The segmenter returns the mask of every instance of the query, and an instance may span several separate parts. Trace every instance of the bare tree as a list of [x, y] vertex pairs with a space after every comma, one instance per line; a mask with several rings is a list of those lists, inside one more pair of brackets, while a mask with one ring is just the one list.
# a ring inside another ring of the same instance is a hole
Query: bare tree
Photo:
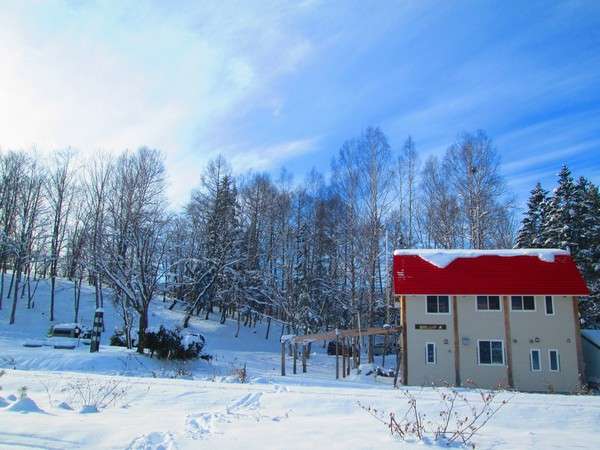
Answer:
[[421, 201], [423, 205], [423, 227], [425, 231], [426, 240], [424, 243], [426, 247], [457, 248], [462, 244], [462, 233], [460, 219], [460, 210], [457, 198], [452, 192], [446, 177], [436, 157], [430, 157], [425, 164], [421, 176], [421, 190], [422, 194]]
[[164, 275], [163, 260], [167, 243], [164, 234], [167, 221], [164, 194], [164, 164], [159, 151], [142, 148], [134, 153], [125, 153], [117, 161], [110, 191], [109, 213], [110, 219], [108, 234], [104, 250], [97, 263], [113, 286], [115, 301], [121, 310], [128, 342], [130, 343], [132, 309], [138, 316], [138, 340], [137, 351], [143, 354], [145, 346], [144, 338], [148, 322], [148, 312], [150, 304], [159, 287], [160, 281]]
[[503, 180], [499, 172], [499, 157], [489, 137], [481, 130], [473, 134], [466, 133], [462, 135], [458, 141], [449, 148], [444, 159], [444, 169], [447, 175], [458, 200], [464, 222], [467, 244], [472, 248], [485, 248], [491, 245], [490, 239], [493, 233], [495, 218], [493, 213], [505, 191]]
[[13, 268], [13, 275], [12, 292], [13, 300], [9, 323], [14, 325], [18, 298], [19, 284], [21, 280], [23, 269], [31, 256], [30, 249], [32, 248], [31, 241], [35, 235], [36, 228], [39, 223], [39, 219], [41, 211], [42, 197], [42, 188], [44, 180], [43, 174], [34, 160], [27, 158], [25, 167], [21, 174], [20, 185], [16, 199], [16, 227], [14, 237], [9, 244], [10, 250], [14, 259]]
[[113, 172], [114, 162], [107, 154], [101, 154], [88, 162], [86, 166], [84, 178], [82, 183], [84, 194], [84, 208], [86, 212], [88, 225], [86, 230], [89, 235], [86, 239], [88, 244], [86, 255], [88, 272], [95, 289], [96, 308], [103, 306], [102, 283], [102, 271], [98, 264], [102, 259], [102, 250], [106, 233], [107, 203], [111, 178]]
[[64, 238], [73, 195], [72, 182], [72, 165], [73, 153], [69, 150], [56, 153], [53, 160], [52, 165], [45, 183], [45, 192], [48, 203], [52, 226], [51, 233], [50, 256], [50, 279], [51, 283], [50, 298], [50, 321], [54, 321], [55, 289], [59, 260], [63, 246]]

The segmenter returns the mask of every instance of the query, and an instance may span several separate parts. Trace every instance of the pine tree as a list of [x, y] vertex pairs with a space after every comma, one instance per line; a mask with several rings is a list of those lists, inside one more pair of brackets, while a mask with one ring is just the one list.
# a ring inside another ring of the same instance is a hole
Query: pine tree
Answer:
[[600, 193], [597, 187], [581, 176], [577, 186], [580, 199], [578, 206], [578, 216], [581, 227], [579, 231], [579, 249], [576, 261], [585, 278], [590, 290], [590, 296], [581, 302], [581, 313], [586, 327], [600, 327]]
[[576, 257], [578, 244], [577, 234], [578, 230], [577, 217], [577, 189], [572, 177], [571, 172], [565, 164], [560, 171], [558, 185], [548, 203], [548, 207], [542, 230], [542, 234], [543, 246], [549, 248], [558, 248], [569, 250], [572, 255]]
[[547, 193], [538, 182], [532, 191], [528, 203], [528, 210], [522, 222], [522, 225], [517, 237], [516, 248], [529, 248], [541, 246], [543, 243], [541, 242], [542, 228], [545, 220], [547, 200]]

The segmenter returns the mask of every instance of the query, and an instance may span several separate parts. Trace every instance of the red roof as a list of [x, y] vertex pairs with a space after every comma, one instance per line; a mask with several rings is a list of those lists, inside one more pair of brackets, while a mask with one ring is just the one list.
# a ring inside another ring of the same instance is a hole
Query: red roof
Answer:
[[414, 254], [404, 251], [394, 257], [393, 267], [394, 275], [394, 292], [398, 295], [420, 294], [475, 295], [565, 295], [588, 296], [589, 292], [587, 286], [570, 255], [557, 254], [551, 262], [532, 255], [501, 256], [489, 254], [472, 257], [455, 257], [449, 264], [442, 268], [435, 265], [418, 255], [419, 250], [415, 250]]

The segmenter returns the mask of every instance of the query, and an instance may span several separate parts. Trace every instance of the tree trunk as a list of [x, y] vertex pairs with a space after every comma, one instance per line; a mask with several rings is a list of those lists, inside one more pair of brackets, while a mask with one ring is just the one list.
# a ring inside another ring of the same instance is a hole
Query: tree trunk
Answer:
[[14, 287], [13, 296], [13, 300], [10, 318], [9, 324], [15, 324], [16, 309], [18, 298], [18, 287], [20, 276], [21, 267], [18, 264], [15, 268], [15, 272], [13, 272]]
[[55, 284], [56, 278], [53, 274], [51, 277], [51, 284], [50, 305], [50, 316], [49, 320], [54, 322], [54, 313], [55, 293]]
[[148, 311], [149, 310], [145, 309], [140, 313], [139, 318], [138, 339], [137, 352], [141, 354], [145, 353], [144, 352], [145, 338], [145, 331], [147, 327], [148, 323]]
[[0, 310], [2, 309], [2, 305], [4, 292], [4, 282], [6, 274], [6, 264], [7, 263], [3, 262], [2, 269], [2, 271], [0, 275]]

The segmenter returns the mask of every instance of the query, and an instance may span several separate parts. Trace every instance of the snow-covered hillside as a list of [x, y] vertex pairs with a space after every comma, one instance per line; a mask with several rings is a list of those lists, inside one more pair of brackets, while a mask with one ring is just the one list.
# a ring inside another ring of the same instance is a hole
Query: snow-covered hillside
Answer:
[[[163, 363], [128, 350], [107, 345], [112, 330], [118, 322], [109, 301], [105, 302], [106, 328], [100, 353], [90, 354], [87, 345], [70, 351], [50, 347], [26, 348], [24, 343], [45, 338], [49, 324], [46, 318], [48, 287], [42, 282], [36, 296], [36, 309], [28, 310], [20, 305], [15, 325], [8, 325], [8, 304], [0, 313], [0, 364], [6, 372], [0, 379], [0, 450], [29, 448], [52, 449], [98, 448], [105, 449], [182, 449], [219, 448], [280, 449], [284, 448], [339, 449], [423, 448], [423, 444], [400, 442], [391, 437], [384, 426], [364, 411], [358, 404], [401, 413], [407, 407], [403, 391], [367, 377], [352, 376], [344, 380], [334, 380], [334, 358], [326, 355], [320, 346], [315, 347], [309, 363], [309, 373], [280, 377], [279, 372], [279, 328], [275, 325], [269, 340], [265, 339], [265, 326], [241, 329], [239, 338], [235, 338], [235, 321], [220, 325], [216, 317], [209, 320], [192, 319], [191, 327], [206, 337], [206, 352], [214, 356], [211, 362], [200, 360], [190, 363]], [[501, 393], [499, 399], [511, 399], [475, 440], [479, 448], [510, 449], [539, 448], [597, 448], [597, 433], [600, 420], [600, 397]], [[81, 391], [93, 397], [98, 390], [106, 390], [112, 387], [121, 392], [111, 404], [92, 413], [81, 412]], [[56, 323], [72, 321], [72, 286], [68, 281], [60, 280]], [[429, 388], [410, 387], [410, 392], [416, 397], [423, 412], [431, 416], [439, 413], [439, 393]], [[150, 317], [152, 327], [162, 323], [173, 325], [181, 321], [181, 312], [168, 310], [160, 298], [152, 306]], [[81, 300], [81, 321], [90, 326], [94, 309], [93, 290], [84, 288]], [[245, 364], [248, 370], [249, 382], [242, 385], [233, 373]], [[464, 391], [472, 403], [479, 404], [478, 392]], [[28, 401], [17, 400], [25, 390]]]

